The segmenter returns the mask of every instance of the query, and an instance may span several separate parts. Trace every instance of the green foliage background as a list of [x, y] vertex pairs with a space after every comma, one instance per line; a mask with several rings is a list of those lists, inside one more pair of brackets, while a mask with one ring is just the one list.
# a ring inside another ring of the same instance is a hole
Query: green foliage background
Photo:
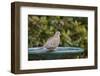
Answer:
[[82, 57], [87, 57], [87, 48], [88, 42], [87, 44], [88, 35], [87, 30], [88, 32], [88, 26], [87, 28], [88, 23], [86, 22], [88, 22], [88, 18], [86, 17], [76, 17], [60, 16], [42, 16], [36, 15], [38, 16], [34, 15], [28, 15], [28, 46], [29, 48], [33, 47], [44, 46], [42, 45], [46, 42], [49, 37], [53, 36], [56, 31], [60, 31], [61, 35], [60, 38], [61, 36], [61, 41], [59, 46], [70, 47], [68, 46], [73, 47], [80, 47], [85, 49], [85, 51], [82, 55]]

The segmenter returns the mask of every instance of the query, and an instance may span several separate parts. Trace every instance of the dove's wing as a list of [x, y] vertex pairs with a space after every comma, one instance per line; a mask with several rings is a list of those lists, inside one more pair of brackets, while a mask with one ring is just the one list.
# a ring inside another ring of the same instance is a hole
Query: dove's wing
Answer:
[[48, 39], [44, 46], [46, 48], [54, 48], [58, 47], [60, 41], [59, 38], [52, 37]]
[[44, 45], [43, 47], [46, 47], [50, 46], [50, 45], [52, 41], [52, 38], [54, 37], [50, 37]]

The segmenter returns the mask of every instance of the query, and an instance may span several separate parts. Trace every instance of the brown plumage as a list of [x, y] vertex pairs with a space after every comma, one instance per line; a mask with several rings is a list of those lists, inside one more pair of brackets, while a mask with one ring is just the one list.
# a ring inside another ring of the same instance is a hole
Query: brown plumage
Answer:
[[49, 49], [49, 50], [53, 50], [57, 47], [59, 46], [60, 40], [60, 32], [58, 30], [53, 37], [50, 37], [44, 45], [43, 47]]

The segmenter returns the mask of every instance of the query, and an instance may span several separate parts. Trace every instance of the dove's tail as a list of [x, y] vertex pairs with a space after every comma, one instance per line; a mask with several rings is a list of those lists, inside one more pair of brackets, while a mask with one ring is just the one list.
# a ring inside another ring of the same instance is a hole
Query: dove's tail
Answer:
[[38, 48], [43, 49], [45, 48], [45, 45], [42, 46]]
[[44, 48], [46, 47], [46, 44], [45, 44], [41, 47]]
[[40, 49], [44, 49], [43, 45], [41, 48], [40, 46]]

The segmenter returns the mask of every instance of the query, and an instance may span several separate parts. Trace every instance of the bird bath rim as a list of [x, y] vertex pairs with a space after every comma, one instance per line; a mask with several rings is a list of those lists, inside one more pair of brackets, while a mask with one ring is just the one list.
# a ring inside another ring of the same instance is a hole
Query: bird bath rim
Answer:
[[[50, 52], [53, 53], [81, 53], [85, 50], [83, 48], [77, 47], [58, 47], [52, 51]], [[50, 51], [50, 50], [47, 49], [42, 47], [36, 47], [32, 48], [28, 48], [28, 52], [29, 54], [40, 53], [46, 53]]]

